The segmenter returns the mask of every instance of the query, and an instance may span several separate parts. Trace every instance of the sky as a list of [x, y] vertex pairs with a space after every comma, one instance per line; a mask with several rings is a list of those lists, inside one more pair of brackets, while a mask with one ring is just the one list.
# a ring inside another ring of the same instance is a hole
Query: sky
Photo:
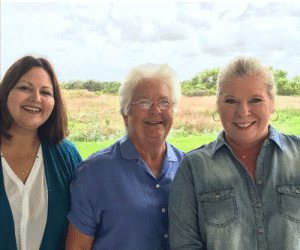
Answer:
[[116, 81], [123, 81], [130, 69], [141, 64], [154, 63], [166, 63], [175, 71], [181, 81], [188, 80], [204, 70], [222, 67], [231, 60], [240, 55], [257, 57], [265, 64], [288, 72], [288, 79], [300, 74], [300, 3], [284, 2], [214, 2], [161, 2], [139, 4], [135, 3], [107, 2], [101, 3], [84, 1], [78, 2], [21, 2], [1, 1], [1, 80], [9, 67], [21, 57], [29, 54], [35, 56], [47, 58], [52, 64], [60, 82], [79, 80]]

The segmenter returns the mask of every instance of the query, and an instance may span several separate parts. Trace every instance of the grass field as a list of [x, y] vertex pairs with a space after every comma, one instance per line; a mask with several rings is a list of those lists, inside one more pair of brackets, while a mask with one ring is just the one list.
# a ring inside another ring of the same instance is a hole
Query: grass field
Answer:
[[[63, 90], [69, 114], [69, 124], [70, 134], [69, 138], [77, 147], [80, 153], [84, 159], [93, 153], [105, 147], [109, 146], [125, 134], [125, 131], [122, 118], [118, 111], [118, 96], [103, 95], [99, 96], [85, 90]], [[213, 121], [212, 116], [215, 110], [215, 96], [205, 97], [187, 97], [183, 96], [180, 102], [179, 109], [174, 118], [173, 127], [168, 136], [168, 141], [181, 150], [188, 151], [210, 142], [214, 140], [222, 129], [221, 123]], [[279, 96], [276, 100], [276, 109], [279, 117], [277, 121], [272, 121], [271, 124], [281, 132], [289, 134], [295, 134], [300, 136], [300, 97], [293, 97]], [[276, 118], [275, 114], [272, 119]]]

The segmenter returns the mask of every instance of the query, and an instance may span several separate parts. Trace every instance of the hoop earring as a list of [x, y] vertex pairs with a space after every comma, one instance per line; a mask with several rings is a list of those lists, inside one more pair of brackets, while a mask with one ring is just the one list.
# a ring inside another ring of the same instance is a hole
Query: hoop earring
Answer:
[[213, 119], [215, 122], [219, 122], [220, 120], [221, 119], [217, 120], [216, 121], [215, 115], [219, 112], [215, 111], [213, 114]]
[[276, 118], [275, 119], [271, 119], [271, 121], [278, 121], [279, 117], [279, 115], [277, 111], [275, 110], [274, 109], [274, 113], [276, 113]]

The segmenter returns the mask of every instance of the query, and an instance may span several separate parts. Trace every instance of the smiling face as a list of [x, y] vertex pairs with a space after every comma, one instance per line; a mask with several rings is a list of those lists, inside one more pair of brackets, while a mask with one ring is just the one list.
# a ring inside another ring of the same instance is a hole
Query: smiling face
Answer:
[[12, 129], [32, 130], [36, 131], [50, 116], [54, 107], [54, 103], [53, 88], [51, 80], [47, 72], [42, 68], [34, 67], [20, 78], [16, 85], [12, 88], [8, 96], [7, 103], [8, 110], [10, 114], [13, 119]]
[[159, 147], [164, 145], [165, 140], [171, 128], [173, 121], [173, 108], [166, 110], [160, 110], [157, 105], [157, 102], [161, 100], [166, 100], [171, 101], [171, 97], [169, 89], [165, 83], [158, 79], [153, 79], [149, 80], [145, 80], [138, 84], [135, 88], [132, 94], [132, 102], [138, 102], [144, 99], [150, 100], [154, 102], [153, 106], [148, 110], [143, 110], [138, 107], [138, 105], [131, 105], [130, 110], [128, 116], [123, 116], [126, 124], [129, 136], [133, 142], [135, 146], [147, 147], [155, 145]]
[[233, 143], [239, 146], [250, 147], [262, 142], [269, 136], [268, 127], [271, 115], [274, 110], [274, 106], [267, 92], [265, 81], [265, 79], [259, 75], [255, 74], [250, 74], [243, 77], [238, 77], [231, 79], [229, 79], [223, 88], [218, 100], [218, 110], [225, 133], [225, 138], [228, 143]]

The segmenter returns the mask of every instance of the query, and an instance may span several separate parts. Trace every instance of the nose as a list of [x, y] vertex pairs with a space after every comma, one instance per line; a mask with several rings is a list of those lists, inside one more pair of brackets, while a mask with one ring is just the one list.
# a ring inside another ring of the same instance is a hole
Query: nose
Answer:
[[240, 117], [244, 117], [249, 115], [251, 113], [251, 109], [248, 103], [240, 103], [240, 105], [238, 107], [237, 113]]
[[153, 114], [157, 114], [161, 113], [161, 111], [159, 107], [157, 102], [153, 102], [152, 106], [150, 108], [150, 112]]
[[40, 95], [39, 91], [33, 91], [31, 96], [31, 100], [35, 102], [41, 102], [41, 93]]

